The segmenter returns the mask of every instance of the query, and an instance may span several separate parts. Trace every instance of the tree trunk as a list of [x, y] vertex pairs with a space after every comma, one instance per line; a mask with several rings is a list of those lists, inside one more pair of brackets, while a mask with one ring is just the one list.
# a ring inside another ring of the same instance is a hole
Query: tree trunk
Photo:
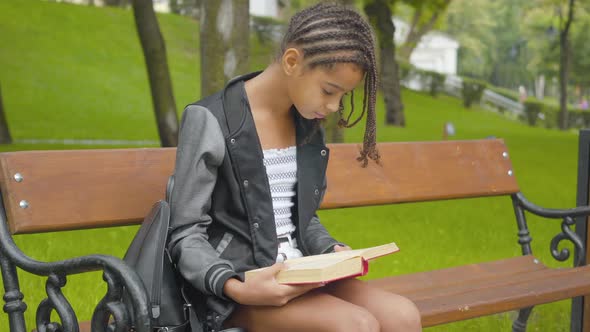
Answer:
[[176, 146], [178, 142], [178, 120], [169, 72], [164, 41], [160, 31], [157, 19], [153, 8], [153, 4], [152, 0], [133, 0], [133, 9], [136, 26], [142, 47], [147, 68], [153, 104], [157, 122], [161, 145], [165, 147], [169, 147]]
[[568, 17], [564, 28], [560, 33], [560, 67], [559, 71], [560, 85], [560, 103], [559, 124], [560, 130], [566, 130], [568, 127], [567, 93], [567, 86], [569, 73], [570, 57], [570, 45], [568, 36], [572, 21], [573, 21], [574, 0], [569, 0]]
[[3, 104], [2, 94], [1, 93], [1, 88], [0, 90], [0, 144], [8, 144], [12, 143], [12, 139], [9, 130], [8, 124], [6, 120]]
[[379, 51], [380, 71], [380, 84], [384, 99], [386, 110], [386, 124], [403, 127], [405, 126], [404, 106], [401, 99], [401, 89], [399, 79], [399, 69], [395, 57], [395, 49], [394, 38], [395, 27], [391, 18], [391, 10], [387, 0], [373, 0], [368, 2], [364, 9], [376, 33]]
[[201, 67], [201, 97], [208, 96], [223, 88], [226, 81], [238, 75], [248, 72], [249, 42], [249, 0], [222, 0], [218, 1], [204, 0], [201, 4], [200, 41]]

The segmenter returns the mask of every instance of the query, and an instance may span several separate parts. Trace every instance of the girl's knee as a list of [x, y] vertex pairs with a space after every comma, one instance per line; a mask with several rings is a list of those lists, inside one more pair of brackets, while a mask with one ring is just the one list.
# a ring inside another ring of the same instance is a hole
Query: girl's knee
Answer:
[[421, 318], [420, 313], [416, 305], [410, 300], [404, 297], [401, 297], [397, 307], [396, 308], [399, 316], [398, 317], [400, 327], [404, 327], [399, 329], [401, 331], [421, 331]]
[[347, 331], [370, 332], [380, 332], [380, 325], [376, 317], [367, 310], [359, 307], [359, 308], [343, 314], [339, 317], [337, 319], [339, 323], [335, 327], [335, 331]]

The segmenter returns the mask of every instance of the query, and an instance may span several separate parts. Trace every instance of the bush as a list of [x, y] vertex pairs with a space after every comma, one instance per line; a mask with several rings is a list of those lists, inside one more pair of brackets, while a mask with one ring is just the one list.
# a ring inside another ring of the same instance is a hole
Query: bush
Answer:
[[472, 79], [470, 78], [462, 77], [462, 93], [464, 105], [466, 108], [470, 108], [473, 103], [480, 103], [482, 95], [487, 85], [488, 84], [484, 81]]
[[560, 113], [559, 107], [551, 104], [545, 103], [543, 103], [543, 111], [544, 123], [546, 128], [558, 128], [559, 124], [559, 111]]
[[263, 44], [269, 43], [278, 42], [282, 35], [285, 28], [285, 22], [270, 17], [256, 16], [251, 16], [250, 24], [252, 32], [257, 36], [260, 43]]
[[417, 80], [420, 82], [420, 90], [422, 91], [427, 90], [431, 96], [437, 96], [439, 92], [443, 90], [446, 77], [446, 75], [433, 71], [418, 69], [405, 60], [397, 59], [399, 80], [402, 82], [409, 83], [410, 81]]
[[571, 109], [568, 113], [568, 127], [571, 128], [590, 128], [590, 112], [578, 109]]
[[[532, 126], [536, 125], [538, 117], [542, 119], [546, 128], [559, 128], [560, 107], [551, 101], [541, 101], [533, 97], [528, 97], [524, 104], [525, 108], [525, 119], [528, 124]], [[590, 127], [590, 112], [568, 107], [568, 128], [575, 128]]]
[[435, 98], [442, 89], [443, 91], [444, 84], [446, 77], [445, 75], [437, 72], [431, 71], [420, 71], [423, 78], [423, 82], [429, 87], [429, 94]]
[[544, 114], [545, 119], [547, 122], [547, 114], [542, 113], [547, 105], [540, 101], [535, 98], [530, 97], [525, 100], [524, 104], [524, 108], [526, 120], [527, 123], [532, 126], [535, 126], [540, 114]]
[[517, 102], [521, 101], [519, 100], [519, 92], [508, 89], [490, 85], [486, 88], [496, 93]]

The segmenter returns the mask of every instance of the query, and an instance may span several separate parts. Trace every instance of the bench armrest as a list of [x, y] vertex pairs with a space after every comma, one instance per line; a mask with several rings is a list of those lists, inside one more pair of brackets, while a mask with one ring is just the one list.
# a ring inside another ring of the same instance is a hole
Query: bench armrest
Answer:
[[[8, 312], [11, 321], [18, 325], [22, 325], [22, 329], [16, 329], [25, 331], [23, 313], [27, 306], [22, 301], [23, 295], [20, 291], [15, 266], [33, 274], [48, 277], [46, 288], [48, 298], [42, 301], [37, 310], [37, 326], [55, 327], [60, 325], [51, 321], [51, 313], [54, 309], [60, 317], [64, 330], [73, 331], [78, 323], [73, 309], [61, 291], [62, 287], [66, 285], [66, 276], [91, 271], [104, 270], [103, 278], [108, 284], [107, 294], [99, 303], [95, 309], [92, 320], [92, 331], [106, 331], [106, 324], [110, 315], [114, 316], [115, 324], [123, 326], [133, 325], [136, 331], [147, 332], [151, 331], [148, 309], [148, 299], [146, 290], [141, 280], [135, 271], [119, 258], [107, 255], [90, 255], [52, 262], [41, 262], [33, 259], [24, 254], [16, 245], [8, 229], [5, 212], [0, 200], [0, 260], [5, 291], [6, 306], [13, 308]], [[132, 307], [131, 314], [123, 301], [123, 292], [125, 292]]]
[[590, 216], [590, 206], [584, 206], [566, 209], [561, 209], [543, 208], [527, 200], [521, 192], [512, 195], [513, 203], [519, 229], [519, 242], [523, 247], [523, 254], [531, 254], [530, 243], [531, 239], [529, 235], [523, 211], [527, 211], [539, 216], [552, 219], [562, 219], [561, 229], [562, 231], [553, 238], [550, 245], [552, 255], [556, 260], [563, 261], [567, 260], [570, 255], [569, 250], [565, 248], [558, 250], [559, 243], [565, 239], [573, 243], [576, 249], [577, 255], [576, 261], [574, 263], [576, 267], [585, 264], [586, 254], [585, 244], [579, 236], [570, 227], [576, 224], [574, 218], [579, 217]]
[[532, 213], [543, 217], [550, 218], [560, 219], [570, 217], [590, 216], [590, 206], [583, 206], [574, 208], [564, 209], [558, 209], [544, 208], [537, 205], [533, 203], [526, 199], [524, 195], [520, 192], [514, 194], [521, 206], [526, 210]]

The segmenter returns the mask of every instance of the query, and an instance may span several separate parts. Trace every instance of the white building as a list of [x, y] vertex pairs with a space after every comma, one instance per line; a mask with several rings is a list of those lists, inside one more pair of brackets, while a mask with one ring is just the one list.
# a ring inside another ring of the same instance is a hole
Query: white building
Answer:
[[[419, 69], [430, 70], [449, 75], [456, 75], [457, 71], [457, 61], [458, 49], [460, 45], [457, 40], [441, 32], [435, 31], [431, 31], [422, 37], [420, 41], [410, 56], [410, 63]], [[401, 45], [405, 40], [409, 32], [409, 25], [405, 22], [397, 18], [393, 18], [396, 29], [394, 38], [396, 45]]]
[[277, 18], [279, 15], [279, 8], [277, 0], [249, 0], [249, 11], [251, 15], [259, 16], [263, 16]]

